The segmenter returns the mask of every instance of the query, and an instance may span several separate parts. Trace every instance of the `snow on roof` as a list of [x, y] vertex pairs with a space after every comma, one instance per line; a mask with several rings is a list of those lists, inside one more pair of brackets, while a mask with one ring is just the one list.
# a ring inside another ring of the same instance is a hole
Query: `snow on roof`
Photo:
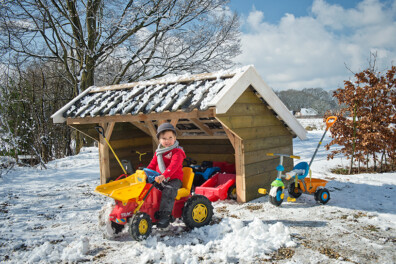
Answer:
[[155, 80], [100, 87], [90, 87], [51, 116], [55, 123], [62, 123], [68, 118], [77, 118], [122, 115], [136, 115], [140, 113], [144, 114], [181, 111], [189, 112], [195, 109], [203, 111], [214, 106], [217, 114], [225, 114], [243, 92], [251, 85], [262, 98], [300, 139], [306, 139], [306, 131], [299, 123], [265, 82], [260, 77], [252, 65], [237, 69], [196, 75], [168, 76]]

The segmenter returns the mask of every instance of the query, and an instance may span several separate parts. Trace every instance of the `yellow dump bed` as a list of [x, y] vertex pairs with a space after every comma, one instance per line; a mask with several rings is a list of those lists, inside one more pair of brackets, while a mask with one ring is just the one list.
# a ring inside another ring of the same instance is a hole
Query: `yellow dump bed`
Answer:
[[95, 188], [95, 192], [96, 192], [120, 201], [125, 202], [133, 198], [137, 198], [139, 196], [146, 184], [146, 173], [142, 170], [138, 170], [133, 174], [126, 178], [119, 180], [100, 185]]

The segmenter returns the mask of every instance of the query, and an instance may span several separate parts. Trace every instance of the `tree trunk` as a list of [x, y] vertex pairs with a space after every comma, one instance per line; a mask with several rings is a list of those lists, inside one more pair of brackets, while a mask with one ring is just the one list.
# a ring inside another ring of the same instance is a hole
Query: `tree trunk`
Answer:
[[354, 106], [353, 113], [353, 134], [352, 151], [350, 166], [348, 175], [349, 174], [353, 173], [352, 172], [354, 157], [356, 145], [356, 129], [357, 131], [356, 124], [356, 116], [357, 104], [356, 101]]

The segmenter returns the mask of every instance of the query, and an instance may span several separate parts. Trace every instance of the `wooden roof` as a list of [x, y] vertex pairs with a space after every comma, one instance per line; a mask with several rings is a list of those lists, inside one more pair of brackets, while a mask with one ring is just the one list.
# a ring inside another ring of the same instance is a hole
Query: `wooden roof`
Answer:
[[[201, 122], [208, 118], [212, 119], [217, 114], [224, 114], [248, 87], [252, 87], [258, 96], [291, 131], [301, 139], [306, 139], [306, 131], [284, 105], [272, 90], [260, 77], [253, 66], [247, 66], [236, 70], [188, 76], [179, 76], [155, 80], [100, 87], [90, 87], [63, 107], [52, 116], [54, 123], [60, 123], [71, 120], [86, 120], [90, 119], [89, 123], [109, 120], [116, 121], [128, 116], [131, 122], [142, 122], [148, 119], [154, 120], [167, 119], [163, 117], [172, 113], [172, 117], [194, 119], [196, 127], [208, 134], [211, 128], [205, 123], [204, 127]], [[214, 125], [213, 129], [222, 129]], [[210, 119], [209, 123], [214, 122]]]

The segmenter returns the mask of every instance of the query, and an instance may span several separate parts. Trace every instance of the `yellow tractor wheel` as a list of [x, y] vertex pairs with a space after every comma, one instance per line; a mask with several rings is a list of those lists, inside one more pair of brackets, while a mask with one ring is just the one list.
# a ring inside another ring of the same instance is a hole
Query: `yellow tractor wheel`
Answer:
[[191, 228], [200, 227], [209, 224], [212, 218], [213, 214], [213, 207], [210, 201], [205, 196], [199, 195], [194, 195], [186, 202], [183, 211], [183, 220], [187, 227]]
[[152, 227], [152, 223], [151, 219], [149, 215], [145, 213], [139, 212], [133, 216], [131, 221], [130, 223], [130, 227], [129, 232], [130, 234], [135, 240], [140, 241], [145, 239], [150, 235]]

